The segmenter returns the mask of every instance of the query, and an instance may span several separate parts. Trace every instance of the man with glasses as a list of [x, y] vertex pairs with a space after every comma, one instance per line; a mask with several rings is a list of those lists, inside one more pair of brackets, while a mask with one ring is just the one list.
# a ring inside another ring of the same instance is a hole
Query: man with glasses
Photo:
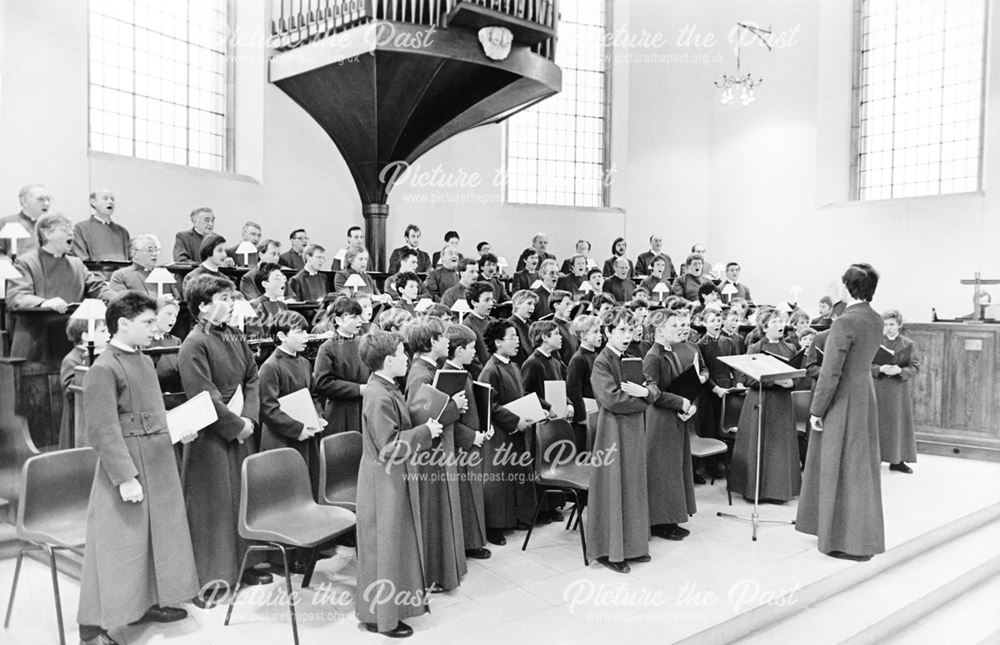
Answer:
[[289, 237], [291, 248], [287, 251], [279, 256], [278, 263], [281, 266], [290, 268], [300, 272], [305, 266], [305, 261], [303, 255], [304, 249], [308, 244], [310, 239], [305, 229], [297, 229], [291, 232]]
[[[142, 234], [131, 239], [130, 246], [130, 254], [132, 262], [130, 266], [121, 268], [112, 273], [109, 279], [109, 289], [116, 293], [127, 291], [136, 291], [154, 298], [158, 297], [157, 285], [146, 282], [152, 270], [156, 265], [159, 256], [160, 246], [158, 239], [154, 236], [149, 234]], [[176, 286], [179, 282], [172, 285], [165, 285], [164, 292], [177, 296]]]

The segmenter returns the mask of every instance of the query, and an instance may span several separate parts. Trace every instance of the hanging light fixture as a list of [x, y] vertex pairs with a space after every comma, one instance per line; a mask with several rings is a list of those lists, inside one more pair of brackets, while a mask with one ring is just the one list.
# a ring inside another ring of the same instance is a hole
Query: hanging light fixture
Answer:
[[727, 106], [738, 100], [740, 105], [747, 106], [756, 100], [754, 89], [764, 81], [762, 77], [755, 77], [749, 72], [742, 74], [741, 69], [741, 56], [742, 34], [744, 30], [752, 34], [758, 39], [771, 51], [772, 47], [764, 36], [772, 33], [770, 29], [766, 29], [738, 22], [737, 27], [736, 60], [736, 71], [734, 75], [724, 74], [720, 80], [715, 81], [715, 86], [721, 90], [720, 103]]

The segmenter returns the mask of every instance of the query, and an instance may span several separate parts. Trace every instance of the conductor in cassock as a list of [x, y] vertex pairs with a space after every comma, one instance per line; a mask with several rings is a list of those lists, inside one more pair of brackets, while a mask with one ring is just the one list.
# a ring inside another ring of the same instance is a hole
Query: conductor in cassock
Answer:
[[882, 318], [870, 305], [880, 276], [869, 264], [852, 264], [841, 278], [850, 296], [843, 315], [833, 322], [825, 346], [825, 355], [810, 410], [812, 427], [795, 530], [818, 536], [818, 551], [837, 558], [864, 561], [885, 550], [880, 474], [880, 458], [878, 416], [871, 365], [882, 338]]

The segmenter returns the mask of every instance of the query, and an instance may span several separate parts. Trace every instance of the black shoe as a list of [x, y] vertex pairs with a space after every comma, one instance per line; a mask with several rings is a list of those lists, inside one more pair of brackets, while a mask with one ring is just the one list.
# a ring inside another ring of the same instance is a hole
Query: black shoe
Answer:
[[487, 529], [487, 539], [489, 543], [500, 546], [504, 546], [507, 543], [502, 531], [503, 530], [497, 529]]
[[412, 628], [402, 621], [399, 621], [396, 627], [391, 630], [383, 632], [379, 632], [377, 624], [373, 623], [364, 623], [365, 628], [372, 633], [377, 633], [390, 638], [404, 638], [412, 636], [413, 632]]
[[622, 561], [618, 562], [612, 562], [606, 557], [598, 558], [598, 562], [602, 565], [617, 573], [621, 573], [625, 574], [630, 572], [631, 569], [627, 562]]
[[669, 525], [671, 532], [678, 535], [682, 538], [687, 537], [691, 532], [687, 529], [675, 524]]
[[656, 537], [667, 540], [676, 541], [683, 540], [684, 536], [670, 529], [668, 525], [658, 525], [651, 528], [651, 534]]
[[[295, 559], [288, 565], [292, 574], [305, 574], [308, 567], [308, 563], [305, 560]], [[273, 569], [274, 573], [281, 576], [285, 576], [286, 575], [283, 564], [274, 564]], [[260, 583], [264, 585], [268, 583]]]
[[341, 535], [335, 539], [335, 544], [336, 544], [352, 548], [356, 548], [356, 533], [353, 529]]
[[207, 589], [203, 590], [191, 601], [197, 608], [211, 610], [226, 599], [227, 591], [219, 587], [212, 589]]
[[[526, 522], [518, 521], [515, 527], [515, 530], [520, 531], [526, 531], [530, 529], [531, 525]], [[546, 523], [548, 522], [543, 522]]]
[[110, 637], [110, 636], [107, 632], [103, 632], [97, 636], [90, 639], [80, 641], [82, 645], [119, 645], [119, 643]]
[[467, 558], [472, 559], [489, 559], [492, 554], [490, 550], [484, 547], [473, 549], [466, 549], [465, 553]]
[[703, 485], [707, 483], [704, 477], [703, 477], [699, 474], [694, 474], [693, 479], [694, 484], [699, 485]]
[[840, 551], [832, 551], [826, 554], [829, 556], [840, 559], [862, 562], [868, 562], [872, 557], [872, 555], [856, 555], [850, 554]]
[[273, 575], [268, 571], [255, 568], [251, 568], [244, 571], [241, 579], [241, 583], [248, 586], [265, 585], [269, 584], [273, 582]]
[[904, 462], [898, 462], [900, 463], [890, 464], [889, 470], [903, 473], [908, 474], [912, 474], [913, 470]]
[[153, 622], [160, 623], [167, 623], [174, 622], [185, 619], [188, 614], [184, 609], [169, 607], [162, 607], [158, 605], [154, 605], [137, 621], [130, 624], [137, 624]]
[[630, 558], [626, 558], [627, 563], [628, 562], [647, 563], [651, 561], [651, 556], [647, 554], [646, 555], [638, 556]]
[[437, 582], [432, 582], [427, 589], [430, 593], [437, 594], [445, 592], [447, 590]]

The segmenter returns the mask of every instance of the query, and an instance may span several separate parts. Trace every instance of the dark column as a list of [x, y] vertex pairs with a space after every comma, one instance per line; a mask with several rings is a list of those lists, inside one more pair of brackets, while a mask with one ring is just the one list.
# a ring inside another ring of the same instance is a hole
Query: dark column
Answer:
[[378, 272], [383, 272], [387, 269], [386, 221], [389, 210], [388, 204], [363, 204], [363, 214], [365, 221], [365, 235], [366, 245], [370, 255], [370, 265], [369, 269]]

